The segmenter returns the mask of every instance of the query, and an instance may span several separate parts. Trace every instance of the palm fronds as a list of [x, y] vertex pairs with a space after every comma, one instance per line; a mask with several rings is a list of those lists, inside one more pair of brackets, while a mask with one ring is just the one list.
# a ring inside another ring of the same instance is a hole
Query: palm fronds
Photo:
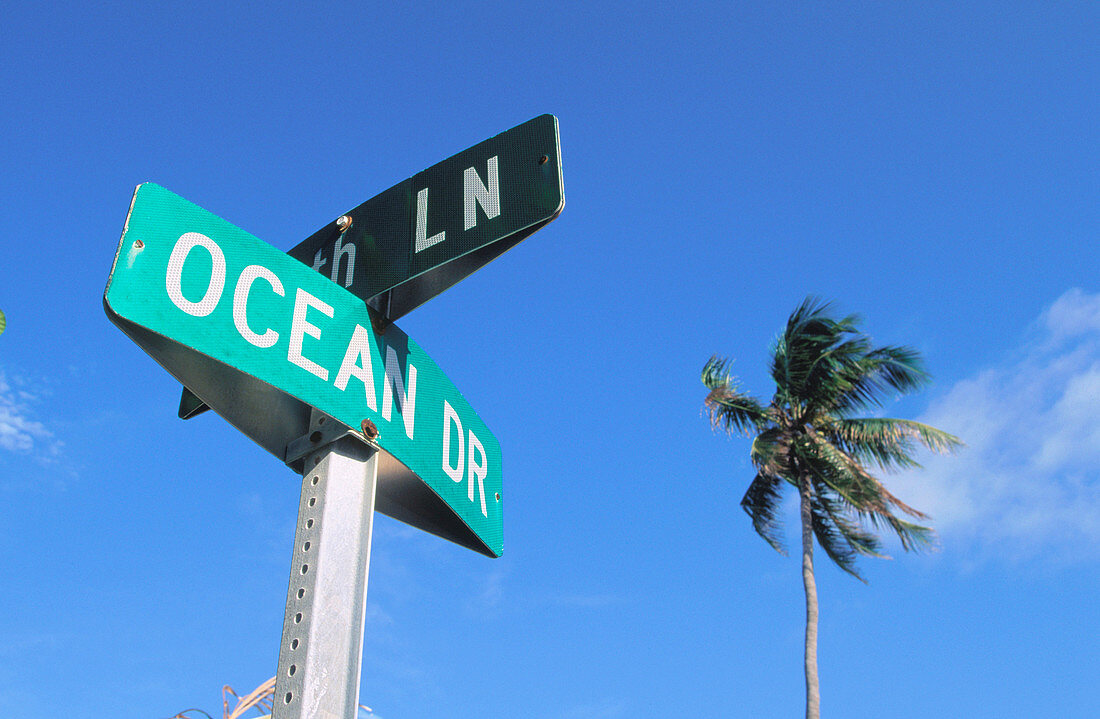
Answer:
[[766, 421], [766, 413], [762, 405], [754, 398], [739, 391], [727, 370], [728, 360], [712, 356], [703, 368], [702, 379], [705, 386], [710, 390], [704, 402], [712, 427], [716, 428], [720, 426], [728, 432], [746, 434], [755, 429], [760, 429]]
[[887, 418], [849, 419], [821, 422], [820, 429], [829, 441], [861, 463], [872, 461], [884, 470], [920, 466], [911, 456], [915, 442], [921, 444], [931, 451], [942, 454], [950, 453], [963, 446], [963, 442], [953, 435], [925, 424], [910, 420]]
[[777, 551], [782, 554], [787, 555], [782, 538], [782, 523], [778, 513], [782, 496], [782, 479], [774, 476], [758, 474], [749, 487], [741, 501], [741, 506], [751, 518], [754, 530]]
[[832, 318], [830, 304], [810, 296], [792, 313], [782, 334], [774, 342], [769, 370], [777, 388], [769, 406], [741, 390], [729, 371], [730, 361], [713, 355], [703, 368], [702, 381], [709, 390], [703, 405], [713, 428], [754, 437], [750, 457], [757, 472], [741, 502], [756, 531], [772, 547], [784, 553], [779, 512], [785, 482], [797, 488], [809, 483], [813, 533], [818, 543], [838, 566], [860, 579], [855, 563], [859, 555], [882, 556], [876, 532], [886, 529], [898, 537], [905, 551], [930, 547], [936, 538], [932, 529], [900, 517], [899, 513], [924, 521], [929, 517], [896, 498], [867, 468], [873, 466], [886, 471], [920, 466], [912, 456], [919, 444], [937, 453], [950, 453], [963, 445], [957, 437], [928, 425], [905, 419], [851, 417], [855, 411], [879, 406], [889, 393], [911, 393], [930, 381], [917, 350], [899, 346], [874, 347], [869, 337], [861, 333], [859, 315]]

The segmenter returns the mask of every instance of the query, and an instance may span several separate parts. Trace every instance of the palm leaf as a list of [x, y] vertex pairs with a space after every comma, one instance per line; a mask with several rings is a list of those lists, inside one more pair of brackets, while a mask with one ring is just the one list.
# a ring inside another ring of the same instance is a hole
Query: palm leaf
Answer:
[[891, 390], [903, 394], [917, 390], [931, 379], [921, 364], [919, 354], [910, 348], [890, 346], [872, 350], [855, 360], [838, 369], [844, 389], [832, 398], [831, 411], [848, 412], [858, 409], [881, 406], [884, 396]]
[[847, 518], [840, 502], [823, 492], [815, 492], [811, 502], [812, 528], [818, 543], [834, 563], [847, 572], [861, 581], [866, 581], [856, 570], [856, 560], [859, 554], [881, 557], [877, 538], [861, 529], [858, 525]]
[[925, 424], [909, 420], [888, 418], [846, 418], [827, 423], [821, 428], [833, 442], [862, 461], [873, 460], [883, 468], [919, 466], [909, 455], [914, 440], [934, 452], [942, 454], [950, 453], [965, 445], [956, 436]]
[[927, 549], [933, 549], [936, 545], [936, 533], [932, 528], [903, 520], [891, 513], [867, 514], [868, 519], [876, 529], [889, 528], [899, 539], [905, 551], [914, 551], [918, 552]]
[[814, 443], [815, 450], [822, 461], [830, 468], [829, 472], [822, 473], [823, 479], [849, 502], [853, 510], [862, 515], [890, 515], [890, 507], [894, 507], [914, 517], [928, 520], [928, 516], [904, 503], [890, 492], [879, 479], [868, 472], [862, 463], [846, 452], [825, 440], [823, 436], [811, 431], [808, 435]]
[[741, 506], [751, 518], [754, 529], [769, 545], [782, 554], [787, 555], [782, 536], [782, 524], [779, 514], [782, 497], [782, 481], [779, 477], [757, 474], [741, 501]]
[[815, 474], [828, 489], [836, 493], [850, 511], [862, 521], [868, 522], [878, 530], [888, 528], [898, 537], [905, 551], [918, 551], [935, 545], [935, 532], [931, 528], [901, 519], [891, 511], [896, 509], [919, 519], [928, 519], [927, 515], [909, 506], [897, 498], [875, 477], [866, 471], [859, 463], [818, 436], [815, 448], [819, 453]]
[[753, 430], [763, 429], [767, 422], [767, 412], [758, 400], [746, 394], [740, 392], [727, 370], [728, 360], [713, 356], [705, 365], [702, 372], [702, 381], [710, 390], [704, 402], [712, 427], [716, 428], [720, 426], [728, 432], [747, 434]]
[[827, 316], [829, 305], [813, 297], [808, 297], [790, 317], [784, 332], [776, 341], [772, 353], [771, 373], [777, 387], [777, 394], [782, 396], [785, 403], [789, 403], [791, 398], [802, 398], [805, 394], [808, 376], [818, 358], [838, 337], [836, 323]]
[[804, 435], [799, 458], [808, 469], [815, 484], [822, 484], [843, 499], [850, 509], [858, 511], [870, 508], [885, 510], [885, 503], [881, 501], [877, 482], [865, 472], [860, 464], [812, 431]]
[[786, 478], [792, 476], [789, 463], [790, 450], [786, 433], [778, 427], [770, 427], [754, 437], [750, 451], [750, 459], [759, 472], [766, 475]]

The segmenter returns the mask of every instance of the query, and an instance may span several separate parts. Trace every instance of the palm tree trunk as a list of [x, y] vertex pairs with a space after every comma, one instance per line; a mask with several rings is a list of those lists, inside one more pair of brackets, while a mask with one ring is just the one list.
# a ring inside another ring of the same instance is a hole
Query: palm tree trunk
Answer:
[[806, 695], [806, 719], [820, 719], [820, 702], [817, 661], [818, 602], [813, 567], [813, 537], [811, 503], [813, 488], [809, 477], [803, 475], [800, 479], [800, 505], [802, 532], [802, 571], [806, 602], [805, 663]]

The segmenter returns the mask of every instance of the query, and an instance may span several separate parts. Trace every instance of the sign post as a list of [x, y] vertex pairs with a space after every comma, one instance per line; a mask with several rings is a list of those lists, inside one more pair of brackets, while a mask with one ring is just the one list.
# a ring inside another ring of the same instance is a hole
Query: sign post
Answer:
[[[276, 719], [300, 719], [305, 717], [349, 719], [355, 717], [358, 705], [366, 597], [379, 453], [348, 432], [339, 430], [338, 423], [314, 409], [310, 430], [318, 446], [305, 454], [302, 487], [275, 687], [273, 715]], [[339, 436], [330, 440], [333, 428]]]

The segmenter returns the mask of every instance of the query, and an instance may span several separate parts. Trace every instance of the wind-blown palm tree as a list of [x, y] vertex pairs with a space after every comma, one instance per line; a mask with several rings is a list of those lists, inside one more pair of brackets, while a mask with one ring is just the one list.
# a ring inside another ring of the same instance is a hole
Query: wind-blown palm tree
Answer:
[[919, 466], [911, 456], [917, 442], [939, 453], [950, 452], [962, 444], [955, 436], [924, 424], [902, 419], [854, 417], [856, 413], [881, 405], [882, 396], [891, 390], [901, 393], [914, 391], [930, 380], [916, 351], [906, 347], [888, 346], [873, 348], [870, 339], [859, 331], [860, 317], [853, 315], [837, 320], [829, 316], [830, 305], [809, 297], [791, 314], [784, 333], [775, 340], [770, 369], [777, 388], [769, 406], [742, 392], [727, 370], [728, 360], [714, 356], [706, 363], [701, 378], [709, 390], [704, 403], [713, 427], [752, 436], [751, 459], [757, 472], [741, 502], [757, 533], [774, 548], [785, 555], [781, 535], [780, 504], [785, 484], [793, 485], [800, 497], [802, 571], [806, 602], [805, 666], [807, 719], [818, 719], [820, 700], [816, 658], [818, 610], [813, 563], [814, 539], [837, 565], [860, 580], [855, 561], [859, 555], [882, 557], [879, 540], [872, 530], [891, 529], [906, 551], [930, 547], [936, 536], [931, 528], [900, 518], [895, 511], [923, 521], [929, 517], [900, 501], [867, 469], [872, 465], [886, 471]]

